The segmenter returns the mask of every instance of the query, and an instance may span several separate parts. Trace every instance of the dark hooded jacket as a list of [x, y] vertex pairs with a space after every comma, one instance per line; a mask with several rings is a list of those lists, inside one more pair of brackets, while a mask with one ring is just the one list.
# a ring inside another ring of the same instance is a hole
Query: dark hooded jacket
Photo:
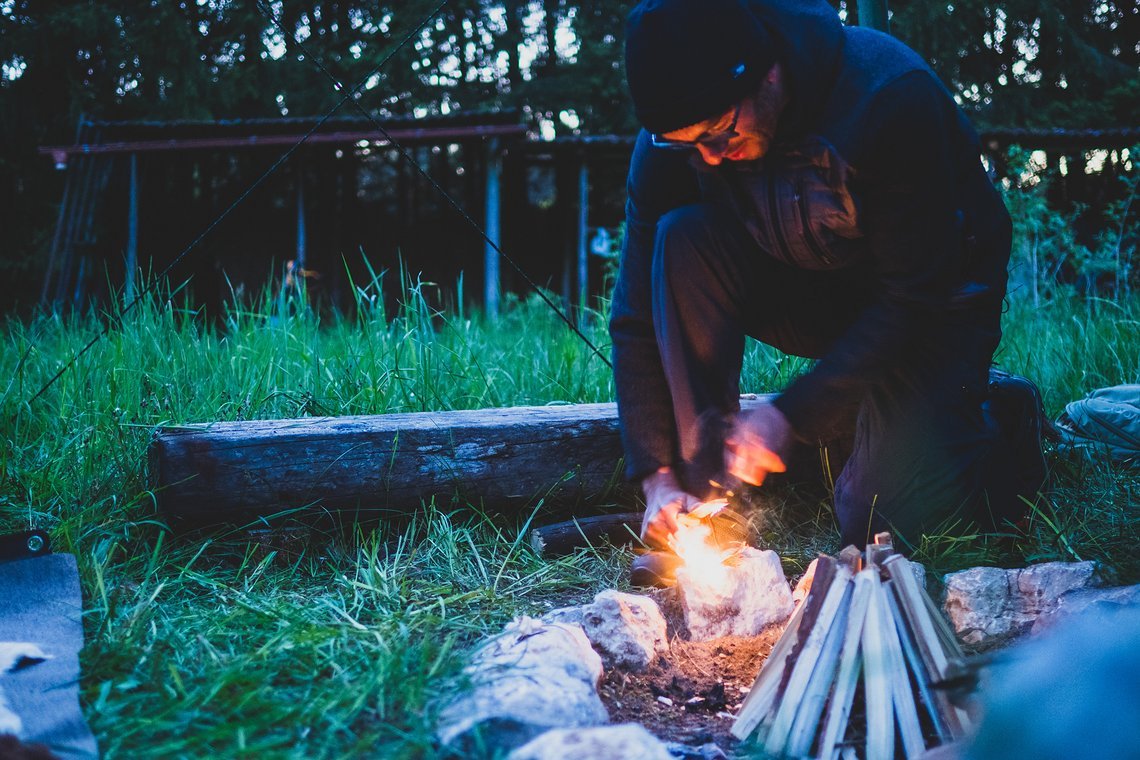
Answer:
[[654, 335], [651, 302], [651, 268], [657, 220], [673, 208], [701, 201], [728, 204], [769, 254], [797, 267], [820, 270], [866, 291], [866, 306], [813, 369], [793, 382], [775, 401], [800, 440], [816, 441], [839, 411], [853, 405], [933, 328], [963, 315], [997, 325], [1005, 291], [1010, 232], [1009, 216], [982, 166], [978, 137], [942, 84], [917, 54], [890, 36], [864, 28], [844, 26], [825, 0], [754, 0], [752, 7], [778, 39], [789, 103], [781, 117], [772, 150], [758, 162], [726, 162], [711, 168], [683, 152], [653, 148], [644, 132], [636, 143], [628, 179], [627, 227], [611, 320], [616, 388], [628, 476], [638, 479], [662, 466], [675, 464], [677, 442], [670, 395]]

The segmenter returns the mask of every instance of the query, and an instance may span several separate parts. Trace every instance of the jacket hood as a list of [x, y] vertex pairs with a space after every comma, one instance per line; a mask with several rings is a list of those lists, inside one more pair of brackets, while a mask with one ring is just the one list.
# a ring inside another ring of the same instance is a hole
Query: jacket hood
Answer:
[[841, 64], [845, 38], [843, 25], [835, 9], [824, 0], [749, 0], [750, 9], [778, 42], [780, 60], [783, 66], [787, 93], [790, 99], [779, 124], [779, 134], [798, 133], [810, 128], [819, 116], [835, 84]]

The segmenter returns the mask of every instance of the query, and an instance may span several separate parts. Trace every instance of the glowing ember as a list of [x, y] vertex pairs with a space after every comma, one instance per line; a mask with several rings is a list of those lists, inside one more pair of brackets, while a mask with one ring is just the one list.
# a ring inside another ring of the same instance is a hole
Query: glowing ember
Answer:
[[[691, 581], [713, 590], [725, 589], [728, 585], [728, 568], [724, 561], [733, 553], [733, 549], [723, 549], [715, 543], [710, 526], [692, 514], [683, 514], [678, 516], [678, 529], [670, 538], [671, 547], [681, 560]], [[694, 511], [699, 514], [701, 507]]]

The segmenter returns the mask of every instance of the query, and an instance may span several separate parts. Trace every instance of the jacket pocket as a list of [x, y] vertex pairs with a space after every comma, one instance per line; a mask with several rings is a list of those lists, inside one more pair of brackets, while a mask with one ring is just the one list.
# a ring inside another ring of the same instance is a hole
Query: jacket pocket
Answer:
[[813, 138], [790, 149], [772, 153], [757, 169], [736, 171], [739, 194], [747, 198], [758, 223], [747, 225], [757, 233], [758, 242], [776, 258], [797, 268], [818, 270], [843, 268], [856, 262], [862, 249], [857, 203], [848, 186], [852, 170], [833, 148], [820, 138]]

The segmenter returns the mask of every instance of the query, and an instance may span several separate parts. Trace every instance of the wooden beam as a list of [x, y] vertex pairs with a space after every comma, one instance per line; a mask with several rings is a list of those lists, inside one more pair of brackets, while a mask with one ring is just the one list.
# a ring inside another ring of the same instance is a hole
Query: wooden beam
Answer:
[[[457, 497], [501, 511], [531, 504], [537, 499], [572, 504], [606, 495], [610, 486], [620, 482], [621, 445], [615, 404], [610, 403], [362, 416], [215, 423], [158, 428], [150, 447], [150, 475], [159, 508], [176, 523], [194, 524], [239, 523], [294, 508], [317, 514], [323, 511], [408, 512], [431, 500], [444, 507]], [[760, 399], [741, 399], [744, 410], [764, 402]], [[627, 485], [615, 495], [632, 500], [632, 488]]]

